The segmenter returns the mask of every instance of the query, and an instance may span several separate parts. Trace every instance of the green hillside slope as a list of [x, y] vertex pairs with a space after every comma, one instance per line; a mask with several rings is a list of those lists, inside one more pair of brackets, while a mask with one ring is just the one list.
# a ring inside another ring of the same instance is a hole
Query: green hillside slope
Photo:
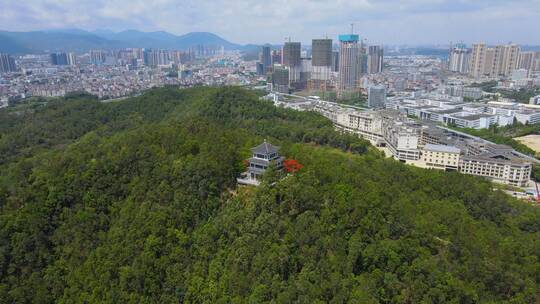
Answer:
[[[200, 88], [181, 90], [168, 88], [149, 91], [141, 96], [106, 105], [85, 97], [57, 100], [44, 106], [0, 110], [0, 303], [457, 303], [536, 303], [540, 301], [540, 210], [514, 200], [499, 191], [493, 191], [490, 182], [462, 174], [416, 169], [380, 156], [364, 140], [335, 132], [331, 123], [319, 115], [275, 108], [270, 102], [260, 101], [254, 93], [237, 88]], [[265, 139], [281, 147], [281, 154], [297, 160], [304, 166], [299, 172], [273, 183], [270, 173], [259, 188], [237, 188], [235, 181], [251, 148]]]

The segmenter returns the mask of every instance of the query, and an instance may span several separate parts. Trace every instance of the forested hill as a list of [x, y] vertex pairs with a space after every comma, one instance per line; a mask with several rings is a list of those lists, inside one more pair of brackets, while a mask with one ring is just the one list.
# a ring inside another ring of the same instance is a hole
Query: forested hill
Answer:
[[[237, 88], [200, 88], [181, 90], [170, 88], [151, 90], [140, 97], [104, 104], [87, 97], [60, 99], [44, 105], [0, 110], [0, 303], [418, 303], [540, 303], [540, 208], [530, 207], [492, 189], [491, 183], [471, 176], [416, 169], [382, 157], [363, 140], [335, 132], [330, 122], [317, 114], [275, 108], [271, 103], [260, 101], [254, 93]], [[249, 149], [265, 139], [281, 147], [282, 154], [303, 164], [302, 170], [273, 184], [271, 173], [259, 188], [236, 188], [235, 179], [244, 169], [243, 161], [249, 154]]]

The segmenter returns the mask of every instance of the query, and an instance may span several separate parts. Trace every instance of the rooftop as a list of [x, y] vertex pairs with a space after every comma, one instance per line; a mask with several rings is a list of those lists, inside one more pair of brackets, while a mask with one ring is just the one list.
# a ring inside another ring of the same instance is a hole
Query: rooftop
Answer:
[[461, 151], [460, 149], [452, 146], [440, 145], [430, 144], [426, 144], [424, 148], [425, 150], [430, 151], [436, 152], [451, 153], [455, 153], [459, 154]]
[[484, 117], [492, 117], [491, 115], [481, 114], [474, 114], [476, 115], [472, 115], [457, 117], [459, 116], [454, 116], [452, 117], [457, 118], [469, 121], [474, 121]]
[[452, 114], [464, 111], [462, 109], [458, 109], [454, 108], [455, 109], [450, 109], [435, 111], [434, 112], [441, 114]]
[[345, 42], [350, 42], [359, 41], [359, 35], [355, 34], [342, 34], [344, 35], [339, 35], [339, 40]]
[[269, 154], [276, 153], [279, 151], [279, 147], [277, 146], [275, 146], [265, 141], [261, 144], [251, 149], [252, 152], [258, 154]]

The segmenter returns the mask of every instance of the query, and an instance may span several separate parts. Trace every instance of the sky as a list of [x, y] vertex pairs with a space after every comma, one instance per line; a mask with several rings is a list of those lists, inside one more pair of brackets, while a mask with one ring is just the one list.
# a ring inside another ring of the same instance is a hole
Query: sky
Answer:
[[355, 32], [370, 43], [393, 45], [405, 44], [409, 45], [444, 44], [461, 41], [468, 43], [484, 41], [491, 44], [512, 42], [521, 44], [540, 45], [540, 0], [322, 0], [0, 0], [0, 30], [20, 31], [77, 28], [87, 30], [105, 29], [116, 31], [135, 29], [145, 31], [164, 31], [180, 34], [196, 31], [212, 32], [232, 42], [244, 44], [251, 43], [282, 43], [288, 36], [294, 41], [309, 42], [313, 38], [336, 38], [339, 33], [349, 33], [353, 23]]

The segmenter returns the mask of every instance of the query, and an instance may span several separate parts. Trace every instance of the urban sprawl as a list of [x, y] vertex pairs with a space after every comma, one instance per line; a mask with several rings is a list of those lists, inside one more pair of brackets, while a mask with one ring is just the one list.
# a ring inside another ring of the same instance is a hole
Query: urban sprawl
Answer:
[[332, 121], [339, 130], [359, 135], [394, 158], [419, 167], [454, 171], [485, 177], [497, 182], [519, 187], [528, 187], [533, 163], [539, 162], [534, 158], [518, 152], [507, 146], [495, 144], [462, 132], [460, 128], [482, 129], [497, 126], [540, 123], [540, 94], [528, 96], [526, 100], [517, 100], [499, 92], [534, 92], [540, 85], [540, 52], [526, 51], [516, 44], [490, 46], [480, 42], [469, 47], [462, 43], [450, 46], [447, 56], [401, 55], [398, 47], [387, 48], [377, 45], [367, 45], [357, 34], [339, 35], [337, 42], [330, 39], [313, 39], [310, 46], [304, 46], [299, 42], [288, 41], [279, 46], [265, 45], [258, 50], [258, 60], [253, 60], [243, 52], [227, 51], [221, 46], [195, 46], [187, 50], [126, 49], [118, 50], [93, 50], [83, 54], [70, 52], [18, 55], [0, 54], [0, 107], [15, 104], [30, 97], [57, 97], [76, 92], [85, 92], [103, 99], [113, 99], [136, 94], [148, 88], [170, 85], [180, 86], [211, 85], [239, 85], [265, 89], [269, 93], [265, 97], [279, 106], [319, 112]]

